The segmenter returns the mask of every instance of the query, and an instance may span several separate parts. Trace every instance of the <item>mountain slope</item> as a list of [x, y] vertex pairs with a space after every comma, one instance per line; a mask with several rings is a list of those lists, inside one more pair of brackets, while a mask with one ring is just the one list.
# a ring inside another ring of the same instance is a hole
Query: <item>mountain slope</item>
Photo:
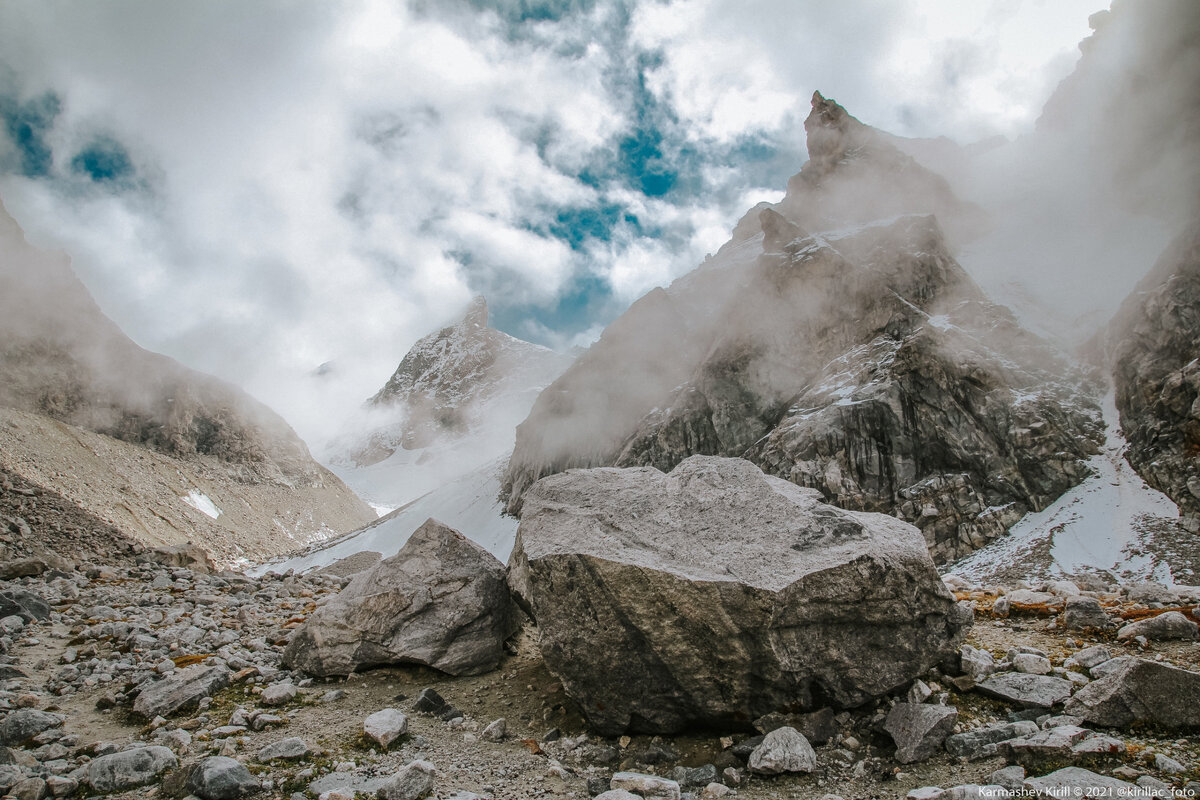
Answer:
[[1200, 530], [1200, 226], [1192, 226], [1167, 251], [1123, 306], [1111, 328], [1110, 341], [1117, 407], [1129, 446], [1127, 458], [1148, 483], [1178, 503], [1190, 530]]
[[[227, 558], [256, 558], [355, 527], [370, 518], [370, 509], [334, 476], [313, 460], [303, 442], [279, 416], [238, 389], [136, 346], [102, 313], [72, 271], [65, 256], [42, 252], [27, 243], [18, 225], [0, 205], [0, 403], [7, 421], [4, 466], [58, 492], [117, 525], [126, 535], [155, 545], [193, 540]], [[140, 522], [112, 513], [97, 487], [121, 480], [112, 477], [141, 469], [146, 459], [167, 471], [178, 470], [171, 493], [153, 501], [125, 499]], [[208, 536], [203, 519], [179, 520], [180, 507], [214, 482], [227, 487], [225, 505], [245, 504], [246, 513], [216, 515], [222, 542]], [[234, 542], [240, 534], [253, 543], [239, 551]], [[289, 501], [266, 499], [275, 494], [288, 495]], [[160, 501], [170, 505], [170, 512], [156, 506]], [[279, 516], [270, 509], [288, 506]]]
[[937, 219], [922, 213], [876, 219], [870, 215], [936, 209], [965, 231], [978, 216], [974, 208], [956, 201], [945, 182], [818, 93], [806, 127], [814, 157], [791, 182], [786, 198], [775, 207], [759, 206], [738, 224], [732, 241], [695, 272], [638, 300], [538, 401], [521, 427], [504, 485], [510, 511], [519, 511], [521, 492], [542, 476], [576, 466], [651, 464], [664, 470], [695, 453], [747, 457], [769, 472], [819, 490], [844, 507], [891, 512], [921, 527], [934, 556], [945, 561], [976, 549], [1031, 510], [1043, 508], [1087, 475], [1086, 460], [1101, 442], [1098, 388], [1049, 345], [1021, 328], [1005, 308], [992, 304], [952, 257]]

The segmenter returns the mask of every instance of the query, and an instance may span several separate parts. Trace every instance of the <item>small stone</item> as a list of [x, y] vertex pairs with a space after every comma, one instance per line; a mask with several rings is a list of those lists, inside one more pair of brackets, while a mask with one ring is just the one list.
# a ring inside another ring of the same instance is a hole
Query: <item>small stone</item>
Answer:
[[270, 685], [265, 689], [260, 697], [261, 702], [265, 705], [270, 706], [281, 706], [291, 702], [295, 699], [298, 693], [298, 688], [290, 682], [283, 682]]
[[1075, 630], [1104, 629], [1111, 626], [1111, 622], [1099, 601], [1091, 597], [1072, 597], [1067, 599], [1062, 619], [1065, 628]]
[[431, 688], [424, 688], [419, 692], [414, 704], [415, 711], [433, 714], [438, 714], [446, 708], [448, 704], [437, 691]]
[[1010, 791], [1017, 791], [1023, 788], [1026, 772], [1023, 766], [1015, 765], [1011, 765], [997, 770], [992, 773], [989, 778], [990, 783], [1001, 786]]
[[962, 671], [965, 675], [969, 676], [976, 682], [982, 681], [990, 675], [995, 672], [995, 661], [990, 652], [963, 644], [960, 649], [960, 662]]
[[1154, 758], [1155, 769], [1163, 773], [1174, 775], [1184, 773], [1188, 771], [1187, 767], [1180, 762], [1159, 752]]
[[7, 746], [16, 746], [26, 743], [45, 731], [60, 727], [64, 724], [64, 717], [51, 713], [30, 708], [17, 710], [9, 714], [0, 724], [0, 745]]
[[1112, 658], [1110, 651], [1104, 645], [1095, 645], [1079, 651], [1071, 657], [1080, 667], [1090, 670], [1102, 663], [1106, 662]]
[[392, 742], [408, 732], [408, 720], [405, 714], [398, 709], [392, 708], [385, 708], [370, 715], [364, 720], [363, 727], [364, 734], [386, 750]]
[[756, 747], [750, 755], [749, 764], [750, 770], [757, 773], [771, 775], [786, 772], [812, 772], [816, 767], [816, 756], [811, 745], [803, 735], [791, 727], [784, 727], [775, 730], [765, 736], [761, 744]]
[[305, 757], [312, 750], [304, 740], [298, 737], [288, 737], [263, 747], [256, 753], [256, 760], [263, 764], [276, 760], [295, 760]]
[[640, 796], [631, 793], [622, 789], [610, 789], [594, 797], [593, 800], [643, 800]]
[[507, 723], [505, 718], [499, 718], [485, 727], [481, 734], [481, 738], [486, 741], [495, 742], [500, 742], [505, 738], [507, 731]]
[[675, 781], [656, 776], [632, 772], [618, 772], [611, 777], [610, 784], [611, 789], [619, 789], [639, 795], [647, 800], [681, 800], [681, 792], [679, 784]]
[[999, 723], [949, 736], [945, 741], [945, 748], [951, 755], [973, 761], [995, 755], [1001, 742], [1033, 734], [1039, 729], [1033, 721], [1018, 721], [1009, 723]]

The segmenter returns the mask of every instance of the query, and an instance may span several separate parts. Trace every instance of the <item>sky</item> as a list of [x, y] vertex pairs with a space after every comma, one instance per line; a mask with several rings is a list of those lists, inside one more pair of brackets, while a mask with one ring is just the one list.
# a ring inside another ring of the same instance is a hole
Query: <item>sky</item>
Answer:
[[488, 297], [494, 328], [558, 349], [587, 344], [638, 296], [691, 270], [726, 240], [736, 220], [757, 201], [775, 201], [806, 158], [803, 125], [814, 89], [837, 100], [862, 121], [905, 137], [947, 137], [962, 143], [1029, 132], [1050, 92], [1074, 65], [1092, 13], [1107, 6], [1105, 0], [826, 0], [451, 0], [292, 2], [114, 0], [104, 3], [10, 0], [0, 5], [0, 197], [35, 245], [65, 250], [102, 309], [141, 345], [238, 384], [279, 411], [312, 444], [383, 384], [414, 340], [453, 319], [477, 293]]

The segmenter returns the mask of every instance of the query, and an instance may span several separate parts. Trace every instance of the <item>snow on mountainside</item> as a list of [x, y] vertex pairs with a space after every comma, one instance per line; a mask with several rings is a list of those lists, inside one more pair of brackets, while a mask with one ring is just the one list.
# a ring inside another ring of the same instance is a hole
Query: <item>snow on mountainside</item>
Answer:
[[948, 567], [948, 571], [979, 582], [1009, 582], [1101, 572], [1123, 581], [1146, 580], [1193, 585], [1200, 576], [1200, 543], [1186, 547], [1177, 507], [1168, 497], [1147, 485], [1126, 460], [1127, 445], [1119, 425], [1114, 393], [1110, 391], [1103, 403], [1106, 439], [1101, 451], [1087, 463], [1093, 474], [1045, 510], [1027, 515], [1009, 530], [1009, 534]]
[[261, 565], [255, 569], [256, 575], [271, 571], [283, 572], [292, 569], [302, 573], [363, 552], [375, 552], [385, 558], [394, 554], [405, 544], [412, 533], [429, 518], [434, 518], [463, 533], [503, 561], [507, 561], [515, 539], [518, 519], [502, 514], [502, 505], [498, 502], [499, 480], [506, 459], [501, 457], [450, 480], [416, 500], [397, 509], [358, 530], [283, 560]]
[[499, 478], [513, 443], [515, 426], [528, 412], [539, 392], [570, 364], [570, 358], [487, 327], [488, 312], [485, 300], [478, 296], [460, 321], [421, 338], [408, 352], [387, 384], [372, 398], [326, 455], [332, 471], [384, 516], [354, 532], [270, 568], [310, 570], [363, 550], [390, 555], [398, 550], [414, 530], [431, 517], [451, 525], [505, 560], [515, 535], [517, 520], [503, 515]]

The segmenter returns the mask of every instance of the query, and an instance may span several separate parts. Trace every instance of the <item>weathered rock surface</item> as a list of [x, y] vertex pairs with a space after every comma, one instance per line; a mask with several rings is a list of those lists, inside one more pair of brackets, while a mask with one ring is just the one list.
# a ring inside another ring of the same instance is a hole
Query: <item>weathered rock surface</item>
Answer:
[[989, 695], [1028, 707], [1048, 708], [1064, 702], [1070, 696], [1072, 685], [1068, 680], [1048, 675], [1039, 675], [1013, 672], [996, 674], [978, 685], [979, 690]]
[[793, 728], [786, 726], [767, 733], [761, 744], [756, 747], [749, 758], [749, 767], [752, 772], [769, 775], [789, 773], [811, 772], [816, 768], [817, 760], [814, 750], [805, 737]]
[[1117, 634], [1117, 640], [1124, 640], [1142, 636], [1150, 640], [1165, 640], [1172, 639], [1195, 640], [1200, 634], [1200, 627], [1178, 611], [1171, 611], [1130, 623], [1122, 627]]
[[884, 727], [897, 746], [896, 759], [903, 764], [924, 760], [935, 754], [952, 731], [958, 717], [957, 709], [947, 706], [906, 703], [897, 703], [888, 714]]
[[1194, 225], [1172, 244], [1123, 305], [1110, 329], [1113, 352], [1113, 372], [1122, 428], [1129, 442], [1126, 458], [1150, 485], [1168, 495], [1191, 519], [1200, 514], [1200, 462], [1194, 456], [1200, 446], [1200, 299], [1200, 228]]
[[1078, 716], [1092, 724], [1110, 727], [1126, 727], [1136, 722], [1148, 722], [1168, 728], [1200, 729], [1200, 673], [1190, 671], [1143, 659], [1129, 658], [1123, 660], [1114, 670], [1079, 690], [1064, 707], [1066, 713]]
[[1023, 788], [1036, 797], [1045, 797], [1058, 798], [1074, 796], [1125, 796], [1134, 796], [1136, 789], [1134, 784], [1077, 767], [1066, 767], [1044, 776], [1027, 779]]
[[87, 765], [85, 776], [88, 783], [96, 792], [109, 793], [123, 791], [150, 783], [165, 771], [178, 766], [178, 759], [170, 749], [160, 746], [149, 746], [136, 748], [98, 757]]
[[344, 675], [373, 666], [404, 663], [426, 665], [453, 675], [477, 674], [494, 668], [500, 659], [504, 641], [515, 629], [514, 611], [505, 580], [504, 566], [483, 548], [447, 526], [431, 518], [417, 530], [398, 553], [355, 577], [338, 596], [317, 610], [297, 632], [284, 654], [284, 664], [317, 676]]
[[1069, 629], [1083, 630], [1092, 629], [1103, 629], [1111, 627], [1111, 623], [1099, 601], [1091, 597], [1073, 597], [1066, 600], [1062, 620], [1065, 627]]
[[260, 791], [262, 787], [246, 767], [235, 759], [223, 756], [213, 756], [204, 759], [194, 766], [188, 775], [187, 788], [191, 793], [205, 800], [234, 800]]
[[641, 796], [650, 800], [680, 800], [681, 794], [681, 788], [676, 781], [652, 775], [626, 771], [613, 774], [609, 785], [615, 790], [624, 790]]
[[698, 456], [681, 463], [669, 476], [651, 468], [576, 471], [546, 478], [527, 494], [510, 570], [510, 582], [538, 623], [543, 659], [600, 732], [671, 732], [693, 724], [740, 725], [786, 706], [854, 706], [906, 684], [933, 665], [955, 654], [971, 615], [956, 605], [935, 571], [918, 531], [891, 517], [843, 511], [821, 503], [815, 493], [770, 476], [743, 460]]
[[133, 706], [134, 712], [148, 719], [160, 716], [166, 717], [178, 711], [194, 707], [203, 699], [229, 684], [231, 672], [227, 667], [219, 665], [210, 666], [194, 664], [142, 689]]
[[974, 760], [995, 755], [998, 751], [1000, 743], [1036, 733], [1038, 728], [1035, 722], [1025, 720], [1009, 723], [999, 723], [949, 736], [944, 743], [946, 751], [954, 756]]
[[408, 732], [408, 720], [406, 715], [398, 709], [392, 708], [386, 708], [369, 715], [364, 721], [363, 726], [364, 735], [386, 749], [397, 739]]
[[62, 726], [65, 718], [60, 715], [33, 709], [21, 709], [11, 712], [0, 724], [0, 745], [7, 746], [14, 746], [23, 744], [44, 731]]
[[382, 800], [417, 800], [428, 796], [433, 791], [437, 773], [433, 764], [422, 760], [416, 760], [401, 768], [377, 790], [377, 796]]

